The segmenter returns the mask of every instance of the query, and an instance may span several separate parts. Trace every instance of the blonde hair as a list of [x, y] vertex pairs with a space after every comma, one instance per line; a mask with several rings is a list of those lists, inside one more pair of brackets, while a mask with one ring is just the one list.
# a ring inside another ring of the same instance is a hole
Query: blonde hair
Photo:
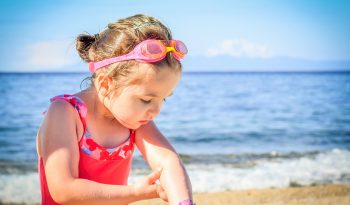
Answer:
[[[109, 58], [126, 54], [130, 52], [137, 44], [147, 39], [155, 39], [168, 41], [172, 39], [171, 30], [157, 19], [153, 17], [140, 14], [139, 14], [118, 20], [117, 22], [109, 23], [106, 29], [99, 33], [94, 35], [84, 34], [80, 34], [76, 39], [76, 49], [79, 55], [84, 62], [100, 61]], [[84, 80], [90, 79], [92, 87], [94, 84], [94, 80], [104, 73], [105, 77], [102, 82], [108, 77], [110, 78], [117, 87], [108, 91], [107, 96], [122, 86], [137, 82], [143, 79], [135, 79], [131, 68], [140, 63], [134, 60], [129, 60], [110, 65], [100, 69]], [[166, 65], [175, 71], [182, 71], [182, 66], [180, 62], [176, 60], [170, 51], [163, 60], [158, 62], [152, 63], [152, 68], [159, 69]]]

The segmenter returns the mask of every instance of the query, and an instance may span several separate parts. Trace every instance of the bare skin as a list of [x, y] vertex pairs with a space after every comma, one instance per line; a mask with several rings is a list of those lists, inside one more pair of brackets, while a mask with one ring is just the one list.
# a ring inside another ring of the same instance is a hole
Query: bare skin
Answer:
[[[112, 95], [103, 100], [103, 93], [108, 91], [114, 84], [109, 80], [102, 82], [102, 78], [95, 81], [95, 86], [74, 94], [86, 103], [88, 111], [86, 120], [87, 126], [95, 141], [105, 147], [114, 147], [119, 145], [129, 138], [129, 129], [136, 129], [136, 145], [154, 172], [134, 185], [125, 186], [101, 184], [88, 180], [78, 179], [78, 170], [79, 152], [77, 144], [83, 134], [83, 126], [77, 113], [71, 105], [64, 101], [56, 101], [52, 103], [38, 132], [37, 141], [38, 155], [43, 158], [48, 185], [52, 197], [61, 204], [124, 204], [139, 200], [159, 197], [171, 204], [176, 204], [182, 200], [192, 198], [192, 192], [189, 178], [177, 153], [167, 140], [158, 129], [152, 120], [159, 114], [164, 98], [172, 94], [181, 77], [181, 73], [175, 72], [168, 68], [164, 68], [157, 72], [147, 64], [140, 64], [139, 69], [140, 74], [144, 76], [142, 83], [123, 87], [119, 92]], [[154, 183], [159, 178], [161, 186]], [[146, 122], [139, 122], [142, 120], [149, 120]], [[150, 93], [157, 96], [149, 96]]]

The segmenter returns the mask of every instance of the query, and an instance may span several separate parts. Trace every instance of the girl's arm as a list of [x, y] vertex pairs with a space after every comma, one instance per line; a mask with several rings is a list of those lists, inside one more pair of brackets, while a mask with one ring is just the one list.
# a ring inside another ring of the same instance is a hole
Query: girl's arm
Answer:
[[160, 181], [161, 185], [167, 194], [170, 205], [177, 205], [181, 201], [188, 199], [192, 199], [192, 189], [190, 180], [182, 162], [179, 156], [171, 145], [158, 129], [153, 121], [152, 121], [136, 130], [136, 144], [145, 159], [153, 170], [155, 170], [159, 167], [162, 167], [163, 170], [161, 174]]
[[43, 159], [48, 187], [51, 195], [55, 201], [61, 204], [111, 204], [115, 205], [120, 204], [124, 204], [143, 199], [158, 197], [157, 192], [161, 187], [153, 183], [160, 177], [160, 172], [153, 173], [143, 180], [134, 186], [110, 185], [99, 183], [89, 180], [78, 178], [79, 149], [77, 133], [77, 124], [80, 120], [77, 112], [68, 102], [59, 100], [52, 103], [49, 108], [40, 131], [40, 136], [38, 148]]

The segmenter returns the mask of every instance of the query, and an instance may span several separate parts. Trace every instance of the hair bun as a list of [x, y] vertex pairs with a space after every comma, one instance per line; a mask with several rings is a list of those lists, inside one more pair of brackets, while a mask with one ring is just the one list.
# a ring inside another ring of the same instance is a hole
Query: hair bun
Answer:
[[89, 50], [92, 45], [96, 40], [98, 36], [98, 34], [96, 35], [80, 34], [76, 39], [76, 50], [77, 50], [79, 55], [85, 62], [89, 62], [92, 61], [89, 56]]

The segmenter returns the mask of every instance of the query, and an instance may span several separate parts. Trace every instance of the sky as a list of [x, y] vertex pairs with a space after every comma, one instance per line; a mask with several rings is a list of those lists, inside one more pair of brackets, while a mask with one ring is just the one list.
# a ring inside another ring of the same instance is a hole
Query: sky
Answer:
[[1, 46], [0, 55], [1, 62], [0, 72], [25, 71], [31, 72], [42, 71], [84, 71], [88, 67], [79, 58], [75, 50], [75, 38], [80, 34], [85, 32], [93, 34], [103, 30], [107, 24], [132, 15], [140, 13], [156, 17], [171, 29], [174, 38], [179, 39], [186, 43], [189, 53], [184, 61], [192, 61], [187, 69], [191, 71], [193, 65], [198, 65], [200, 71], [199, 61], [207, 62], [222, 57], [228, 57], [236, 61], [266, 62], [276, 59], [295, 59], [303, 61], [318, 62], [330, 61], [335, 62], [341, 61], [350, 62], [350, 1], [342, 0], [243, 0], [188, 1], [180, 0], [166, 3], [159, 0], [137, 0], [121, 1], [113, 0], [93, 1], [83, 0], [38, 1], [2, 0], [0, 4], [0, 42]]

